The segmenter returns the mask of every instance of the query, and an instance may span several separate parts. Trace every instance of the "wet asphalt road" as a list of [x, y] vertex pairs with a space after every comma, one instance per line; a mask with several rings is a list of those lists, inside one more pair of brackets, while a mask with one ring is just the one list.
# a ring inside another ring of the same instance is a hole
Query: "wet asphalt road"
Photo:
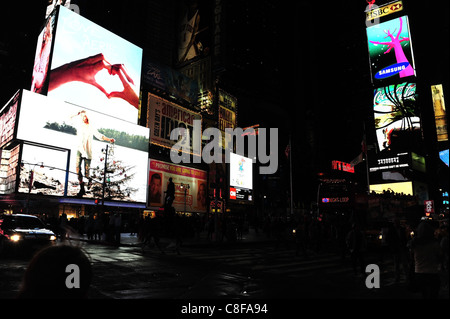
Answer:
[[[86, 252], [92, 261], [94, 274], [88, 297], [92, 299], [165, 299], [176, 300], [219, 299], [223, 300], [288, 299], [420, 299], [419, 295], [408, 292], [405, 287], [405, 282], [395, 283], [390, 260], [379, 263], [381, 272], [381, 289], [368, 289], [365, 284], [365, 279], [362, 275], [354, 276], [349, 259], [343, 259], [332, 251], [311, 252], [308, 257], [296, 256], [293, 247], [276, 247], [270, 244], [262, 243], [217, 247], [182, 247], [180, 255], [168, 248], [163, 255], [154, 247], [147, 247], [143, 250], [136, 246], [115, 246], [89, 243], [82, 241], [72, 241], [72, 245], [80, 245]], [[21, 280], [31, 256], [1, 256], [0, 263], [0, 299], [14, 299], [19, 289]], [[368, 256], [368, 261], [378, 262], [378, 255]], [[448, 275], [446, 288], [441, 296], [448, 299]]]

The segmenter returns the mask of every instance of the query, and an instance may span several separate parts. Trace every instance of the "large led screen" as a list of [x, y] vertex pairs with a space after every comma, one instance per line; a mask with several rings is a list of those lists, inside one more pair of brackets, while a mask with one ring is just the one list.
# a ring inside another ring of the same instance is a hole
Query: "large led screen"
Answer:
[[65, 196], [66, 184], [66, 175], [69, 152], [68, 150], [58, 150], [31, 145], [24, 144], [22, 150], [20, 177], [18, 192], [47, 195], [60, 196]]
[[[194, 144], [201, 145], [201, 134], [194, 134], [194, 120], [201, 120], [202, 116], [198, 113], [192, 111], [182, 107], [174, 103], [170, 102], [148, 92], [148, 101], [147, 122], [151, 130], [150, 143], [163, 147], [170, 148], [178, 142], [170, 139], [171, 132], [176, 128], [186, 128], [189, 132], [190, 142], [189, 140], [190, 151], [196, 155], [202, 155], [195, 151], [201, 151], [194, 148]], [[194, 142], [194, 138], [198, 139]]]
[[448, 166], [449, 166], [449, 149], [445, 149], [447, 150], [440, 151], [439, 154], [440, 159]]
[[403, 16], [398, 18], [381, 23], [375, 25], [367, 28], [368, 47], [370, 59], [372, 77], [372, 81], [376, 83], [388, 78], [395, 80], [400, 80], [411, 76], [415, 76], [415, 68], [408, 17], [409, 16]]
[[166, 92], [177, 99], [181, 99], [193, 104], [198, 103], [199, 93], [199, 87], [197, 81], [170, 67], [153, 61], [145, 58], [143, 68], [143, 83], [155, 88], [157, 88]]
[[414, 195], [413, 188], [413, 183], [410, 181], [406, 182], [389, 183], [383, 184], [371, 184], [370, 187], [370, 192], [382, 193], [386, 191], [390, 191], [396, 193], [402, 193], [406, 195]]
[[131, 122], [137, 123], [138, 115], [142, 59], [142, 49], [131, 43], [62, 6], [59, 8], [48, 89], [48, 96], [56, 98]]
[[14, 132], [16, 123], [17, 109], [20, 97], [19, 90], [1, 110], [0, 108], [0, 148], [4, 146], [11, 141], [14, 137]]
[[230, 188], [230, 199], [239, 200], [252, 200], [253, 178], [253, 172], [252, 174], [253, 165], [252, 160], [243, 156], [234, 153], [230, 153], [230, 178], [229, 182]]
[[[103, 183], [105, 183], [105, 199], [112, 200], [146, 203], [149, 129], [97, 112], [68, 103], [24, 90], [20, 107], [17, 132], [17, 139], [70, 150], [70, 160], [67, 196], [74, 196], [86, 198], [98, 198], [103, 196]], [[31, 163], [42, 162], [44, 166], [50, 166], [45, 158], [25, 159]], [[105, 171], [105, 161], [107, 165]]]
[[443, 142], [448, 141], [448, 135], [446, 115], [445, 101], [443, 93], [443, 88], [442, 83], [438, 85], [432, 85], [431, 87], [433, 104], [434, 110], [436, 129], [437, 139], [439, 142]]
[[39, 35], [36, 48], [35, 58], [33, 70], [32, 79], [31, 91], [36, 92], [42, 94], [46, 94], [48, 89], [48, 71], [50, 64], [51, 53], [55, 30], [56, 15], [56, 11], [53, 11], [48, 17], [45, 24], [43, 29]]
[[379, 148], [380, 151], [392, 148], [402, 148], [401, 143], [412, 142], [420, 135], [421, 129], [419, 108], [416, 102], [416, 83], [405, 83], [378, 88], [374, 92], [374, 114], [376, 134]]
[[164, 193], [167, 189], [170, 177], [175, 185], [175, 198], [172, 205], [177, 211], [196, 212], [206, 212], [207, 206], [207, 200], [206, 196], [207, 190], [207, 175], [206, 171], [191, 168], [151, 159], [150, 164], [148, 195], [148, 207], [163, 207], [165, 197]]

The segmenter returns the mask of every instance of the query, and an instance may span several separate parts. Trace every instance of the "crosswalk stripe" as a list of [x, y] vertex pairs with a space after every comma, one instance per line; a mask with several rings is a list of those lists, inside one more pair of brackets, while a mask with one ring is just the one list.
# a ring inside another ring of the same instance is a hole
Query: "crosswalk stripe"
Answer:
[[[294, 274], [292, 275], [306, 274], [313, 270], [323, 270], [327, 269], [336, 273], [340, 272], [344, 267], [340, 261], [341, 257], [337, 256], [333, 253], [322, 253], [312, 256], [307, 259], [295, 256], [295, 250], [290, 250], [269, 252], [262, 250], [258, 251], [253, 249], [242, 249], [228, 253], [223, 251], [216, 255], [212, 255], [208, 253], [201, 253], [191, 252], [183, 253], [184, 257], [191, 258], [197, 260], [220, 262], [236, 266], [250, 266], [251, 270], [273, 273], [282, 272], [287, 275]], [[348, 271], [347, 268], [342, 271]]]

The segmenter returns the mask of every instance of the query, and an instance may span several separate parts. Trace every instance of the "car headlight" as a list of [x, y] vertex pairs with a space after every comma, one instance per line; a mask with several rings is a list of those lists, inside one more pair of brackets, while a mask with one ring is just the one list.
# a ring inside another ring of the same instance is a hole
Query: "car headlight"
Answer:
[[11, 241], [16, 242], [20, 240], [21, 238], [19, 235], [15, 234], [11, 236], [10, 239]]
[[52, 241], [56, 240], [58, 238], [54, 235], [51, 235], [49, 239]]

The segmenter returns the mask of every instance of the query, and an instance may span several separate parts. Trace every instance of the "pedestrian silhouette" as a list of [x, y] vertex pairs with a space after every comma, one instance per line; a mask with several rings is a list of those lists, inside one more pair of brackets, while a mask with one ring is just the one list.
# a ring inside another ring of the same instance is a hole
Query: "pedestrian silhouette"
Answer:
[[395, 218], [394, 222], [389, 224], [387, 235], [387, 243], [393, 258], [396, 278], [395, 276], [396, 283], [400, 280], [401, 270], [403, 271], [406, 276], [408, 273], [407, 256], [406, 251], [407, 253], [407, 240], [406, 231], [404, 227], [402, 227], [399, 220]]
[[414, 286], [418, 291], [422, 293], [423, 298], [428, 299], [437, 299], [440, 287], [440, 283], [439, 268], [442, 256], [442, 252], [439, 243], [434, 236], [434, 229], [428, 222], [422, 221], [417, 228], [417, 236], [411, 240], [411, 256], [414, 262]]
[[357, 268], [359, 264], [361, 274], [365, 277], [365, 266], [366, 268], [364, 253], [365, 255], [366, 244], [365, 237], [358, 224], [354, 223], [352, 226], [352, 228], [347, 235], [346, 240], [347, 247], [350, 252], [351, 259], [353, 268], [355, 275], [357, 274]]
[[146, 245], [150, 247], [152, 240], [152, 238], [156, 246], [160, 251], [161, 253], [165, 254], [165, 253], [160, 244], [161, 226], [160, 221], [160, 217], [155, 216], [154, 218], [147, 216], [144, 221], [142, 239], [142, 246], [141, 248], [143, 252]]
[[[18, 299], [78, 299], [87, 298], [88, 291], [92, 278], [92, 269], [90, 261], [84, 252], [78, 247], [67, 245], [56, 245], [47, 247], [41, 250], [34, 255], [28, 266], [24, 275], [21, 288], [18, 295]], [[79, 269], [79, 288], [69, 288], [66, 282], [67, 278], [70, 274], [67, 270], [68, 265], [76, 265]]]
[[169, 211], [172, 206], [173, 200], [174, 202], [175, 192], [175, 186], [172, 180], [172, 178], [169, 178], [168, 186], [167, 186], [165, 202], [165, 206]]

